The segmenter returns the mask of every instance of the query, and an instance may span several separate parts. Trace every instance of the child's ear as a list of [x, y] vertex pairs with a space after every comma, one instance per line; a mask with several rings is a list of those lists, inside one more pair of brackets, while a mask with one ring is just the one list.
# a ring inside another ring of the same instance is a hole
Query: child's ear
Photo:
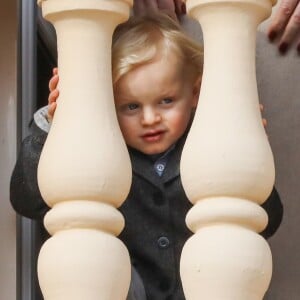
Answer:
[[200, 93], [201, 84], [202, 78], [202, 76], [198, 76], [200, 77], [197, 77], [193, 86], [193, 108], [197, 108], [195, 107], [197, 106]]

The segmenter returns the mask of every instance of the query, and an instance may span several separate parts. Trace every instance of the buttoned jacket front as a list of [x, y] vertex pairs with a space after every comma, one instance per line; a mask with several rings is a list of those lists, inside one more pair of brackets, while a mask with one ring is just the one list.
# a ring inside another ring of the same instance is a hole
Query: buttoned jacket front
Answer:
[[181, 183], [179, 165], [181, 153], [185, 138], [182, 138], [177, 144], [175, 148], [169, 153], [168, 161], [162, 176], [158, 176], [154, 169], [154, 163], [151, 157], [133, 149], [129, 149], [132, 164], [133, 174], [133, 179], [130, 192], [125, 202], [120, 208], [125, 218], [125, 227], [119, 238], [125, 243], [128, 248], [133, 264], [141, 276], [144, 283], [147, 296], [147, 299], [161, 299], [184, 300], [179, 273], [179, 266], [181, 251], [184, 243], [192, 233], [188, 229], [185, 223], [185, 215], [192, 206], [185, 194]]

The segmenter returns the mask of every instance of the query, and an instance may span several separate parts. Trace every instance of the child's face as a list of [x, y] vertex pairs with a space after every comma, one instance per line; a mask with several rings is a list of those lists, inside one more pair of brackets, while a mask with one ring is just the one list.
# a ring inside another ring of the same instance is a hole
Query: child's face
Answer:
[[184, 73], [184, 68], [174, 54], [170, 54], [166, 59], [157, 59], [150, 63], [139, 66], [122, 77], [117, 83], [115, 89], [115, 102], [118, 120], [125, 142], [130, 146], [148, 155], [157, 154], [164, 152], [180, 138], [186, 130], [191, 118], [191, 113], [197, 104], [199, 92], [199, 82], [190, 82], [187, 78], [191, 77]]

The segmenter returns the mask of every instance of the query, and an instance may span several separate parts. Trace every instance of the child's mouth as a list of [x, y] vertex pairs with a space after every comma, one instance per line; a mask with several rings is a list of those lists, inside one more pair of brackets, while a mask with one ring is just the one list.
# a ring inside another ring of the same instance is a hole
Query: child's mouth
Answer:
[[142, 135], [142, 139], [147, 142], [155, 142], [160, 141], [164, 133], [164, 131], [160, 130], [158, 131], [152, 131], [145, 133], [147, 134]]

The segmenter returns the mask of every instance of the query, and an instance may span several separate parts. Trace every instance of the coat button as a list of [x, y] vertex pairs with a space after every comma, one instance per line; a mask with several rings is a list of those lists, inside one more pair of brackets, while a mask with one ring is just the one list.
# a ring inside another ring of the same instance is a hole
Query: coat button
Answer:
[[158, 242], [158, 246], [163, 249], [165, 249], [169, 247], [170, 243], [169, 239], [167, 237], [163, 236], [159, 238], [157, 242]]
[[165, 168], [165, 166], [164, 165], [159, 163], [159, 164], [156, 165], [156, 168], [158, 172], [163, 172]]

